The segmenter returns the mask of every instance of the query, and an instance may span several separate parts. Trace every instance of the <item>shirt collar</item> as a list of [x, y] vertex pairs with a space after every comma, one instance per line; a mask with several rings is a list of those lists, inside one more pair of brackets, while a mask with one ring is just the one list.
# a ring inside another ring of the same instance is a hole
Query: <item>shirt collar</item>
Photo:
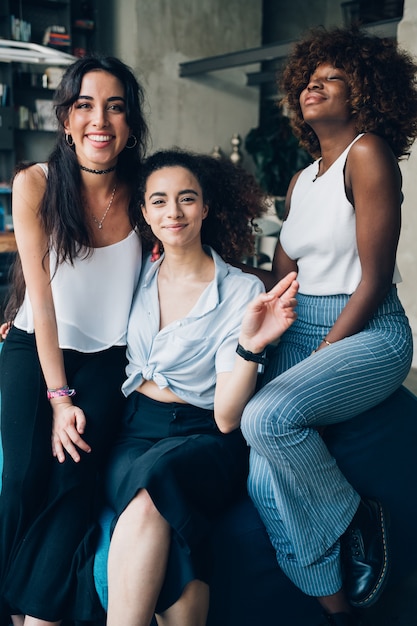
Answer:
[[[217, 307], [220, 301], [220, 287], [225, 278], [229, 273], [229, 266], [211, 246], [204, 245], [203, 247], [206, 253], [213, 258], [215, 266], [215, 275], [213, 280], [202, 294], [194, 307], [187, 317], [199, 317], [207, 313]], [[144, 278], [141, 286], [148, 289], [156, 279], [159, 268], [163, 260], [164, 256], [163, 253], [160, 258], [156, 261], [151, 262], [149, 256], [144, 267]]]

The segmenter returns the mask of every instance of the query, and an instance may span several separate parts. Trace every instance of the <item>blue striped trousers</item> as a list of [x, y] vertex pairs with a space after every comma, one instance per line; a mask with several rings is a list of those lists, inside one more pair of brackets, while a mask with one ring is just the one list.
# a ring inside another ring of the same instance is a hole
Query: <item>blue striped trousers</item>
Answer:
[[297, 320], [281, 339], [268, 364], [263, 386], [247, 405], [242, 418], [242, 432], [251, 448], [248, 490], [262, 518], [276, 552], [279, 565], [289, 578], [306, 594], [314, 596], [332, 595], [342, 587], [339, 539], [355, 514], [360, 498], [344, 477], [320, 436], [318, 428], [350, 419], [382, 401], [400, 386], [409, 371], [412, 357], [412, 333], [394, 287], [363, 331], [311, 354], [326, 335], [348, 300], [348, 296], [298, 296]]

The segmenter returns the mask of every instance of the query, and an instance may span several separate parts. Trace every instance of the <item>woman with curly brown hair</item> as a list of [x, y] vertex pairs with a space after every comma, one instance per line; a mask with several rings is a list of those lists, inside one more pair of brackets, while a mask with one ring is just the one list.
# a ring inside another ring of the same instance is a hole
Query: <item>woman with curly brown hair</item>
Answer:
[[290, 271], [298, 271], [299, 290], [296, 323], [282, 336], [265, 374], [265, 385], [248, 404], [242, 416], [242, 431], [251, 448], [249, 491], [265, 523], [282, 569], [304, 593], [317, 597], [324, 610], [326, 624], [345, 626], [359, 623], [351, 609], [367, 607], [377, 600], [386, 582], [389, 563], [387, 536], [387, 514], [380, 502], [361, 499], [342, 474], [319, 434], [323, 427], [349, 419], [382, 401], [401, 385], [410, 368], [413, 347], [411, 330], [395, 287], [401, 279], [395, 262], [401, 222], [402, 184], [398, 160], [406, 155], [417, 134], [416, 64], [390, 40], [371, 36], [356, 29], [317, 30], [297, 44], [282, 77], [295, 130], [301, 142], [317, 160], [292, 178], [286, 200], [286, 216], [274, 257], [272, 277], [276, 280]]
[[241, 493], [247, 477], [247, 448], [239, 430], [240, 418], [245, 404], [254, 391], [259, 364], [263, 364], [265, 347], [293, 323], [297, 282], [293, 271], [266, 295], [260, 280], [226, 263], [220, 256], [235, 260], [252, 251], [253, 239], [251, 220], [261, 213], [265, 198], [251, 176], [228, 161], [172, 150], [156, 153], [145, 162], [140, 173], [144, 236], [158, 240], [164, 249], [159, 259], [145, 262], [139, 287], [132, 307], [127, 334], [128, 354], [127, 379], [121, 388], [128, 399], [121, 432], [113, 450], [106, 483], [109, 502], [114, 509], [116, 522], [110, 545], [108, 571], [108, 626], [149, 626], [155, 612], [164, 625], [203, 626], [206, 622], [208, 602], [206, 539], [211, 520]]

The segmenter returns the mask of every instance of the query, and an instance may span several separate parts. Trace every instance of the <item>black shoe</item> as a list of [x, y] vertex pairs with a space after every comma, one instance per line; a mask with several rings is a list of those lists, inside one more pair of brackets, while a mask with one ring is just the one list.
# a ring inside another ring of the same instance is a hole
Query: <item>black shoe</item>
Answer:
[[342, 613], [330, 614], [325, 613], [324, 616], [326, 621], [321, 626], [364, 626], [362, 621], [357, 617], [351, 614], [346, 613]]
[[345, 577], [344, 584], [345, 591], [351, 605], [360, 608], [368, 607], [376, 602], [383, 590], [388, 575], [387, 515], [380, 503], [374, 500], [361, 500], [357, 511], [351, 523], [341, 539], [342, 559]]

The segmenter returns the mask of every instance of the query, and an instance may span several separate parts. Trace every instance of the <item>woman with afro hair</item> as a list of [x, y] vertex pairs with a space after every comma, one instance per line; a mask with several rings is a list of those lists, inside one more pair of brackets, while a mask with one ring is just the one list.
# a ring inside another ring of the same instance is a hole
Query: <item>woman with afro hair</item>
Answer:
[[320, 435], [323, 427], [350, 419], [384, 400], [399, 387], [409, 371], [412, 357], [412, 334], [395, 286], [401, 279], [395, 260], [401, 225], [402, 183], [398, 160], [406, 156], [417, 134], [417, 108], [416, 63], [391, 40], [372, 36], [355, 27], [348, 29], [315, 29], [296, 45], [281, 78], [295, 134], [315, 160], [291, 179], [286, 200], [286, 216], [274, 256], [272, 273], [264, 280], [278, 280], [291, 271], [298, 271], [297, 321], [286, 331], [270, 356], [262, 388], [249, 402], [242, 416], [242, 432], [251, 448], [250, 458], [249, 491], [267, 528], [281, 568], [302, 591], [318, 599], [323, 608], [325, 624], [347, 626], [359, 624], [356, 609], [368, 607], [378, 599], [386, 581], [389, 568], [389, 545], [387, 513], [379, 501], [361, 499], [340, 471]]

